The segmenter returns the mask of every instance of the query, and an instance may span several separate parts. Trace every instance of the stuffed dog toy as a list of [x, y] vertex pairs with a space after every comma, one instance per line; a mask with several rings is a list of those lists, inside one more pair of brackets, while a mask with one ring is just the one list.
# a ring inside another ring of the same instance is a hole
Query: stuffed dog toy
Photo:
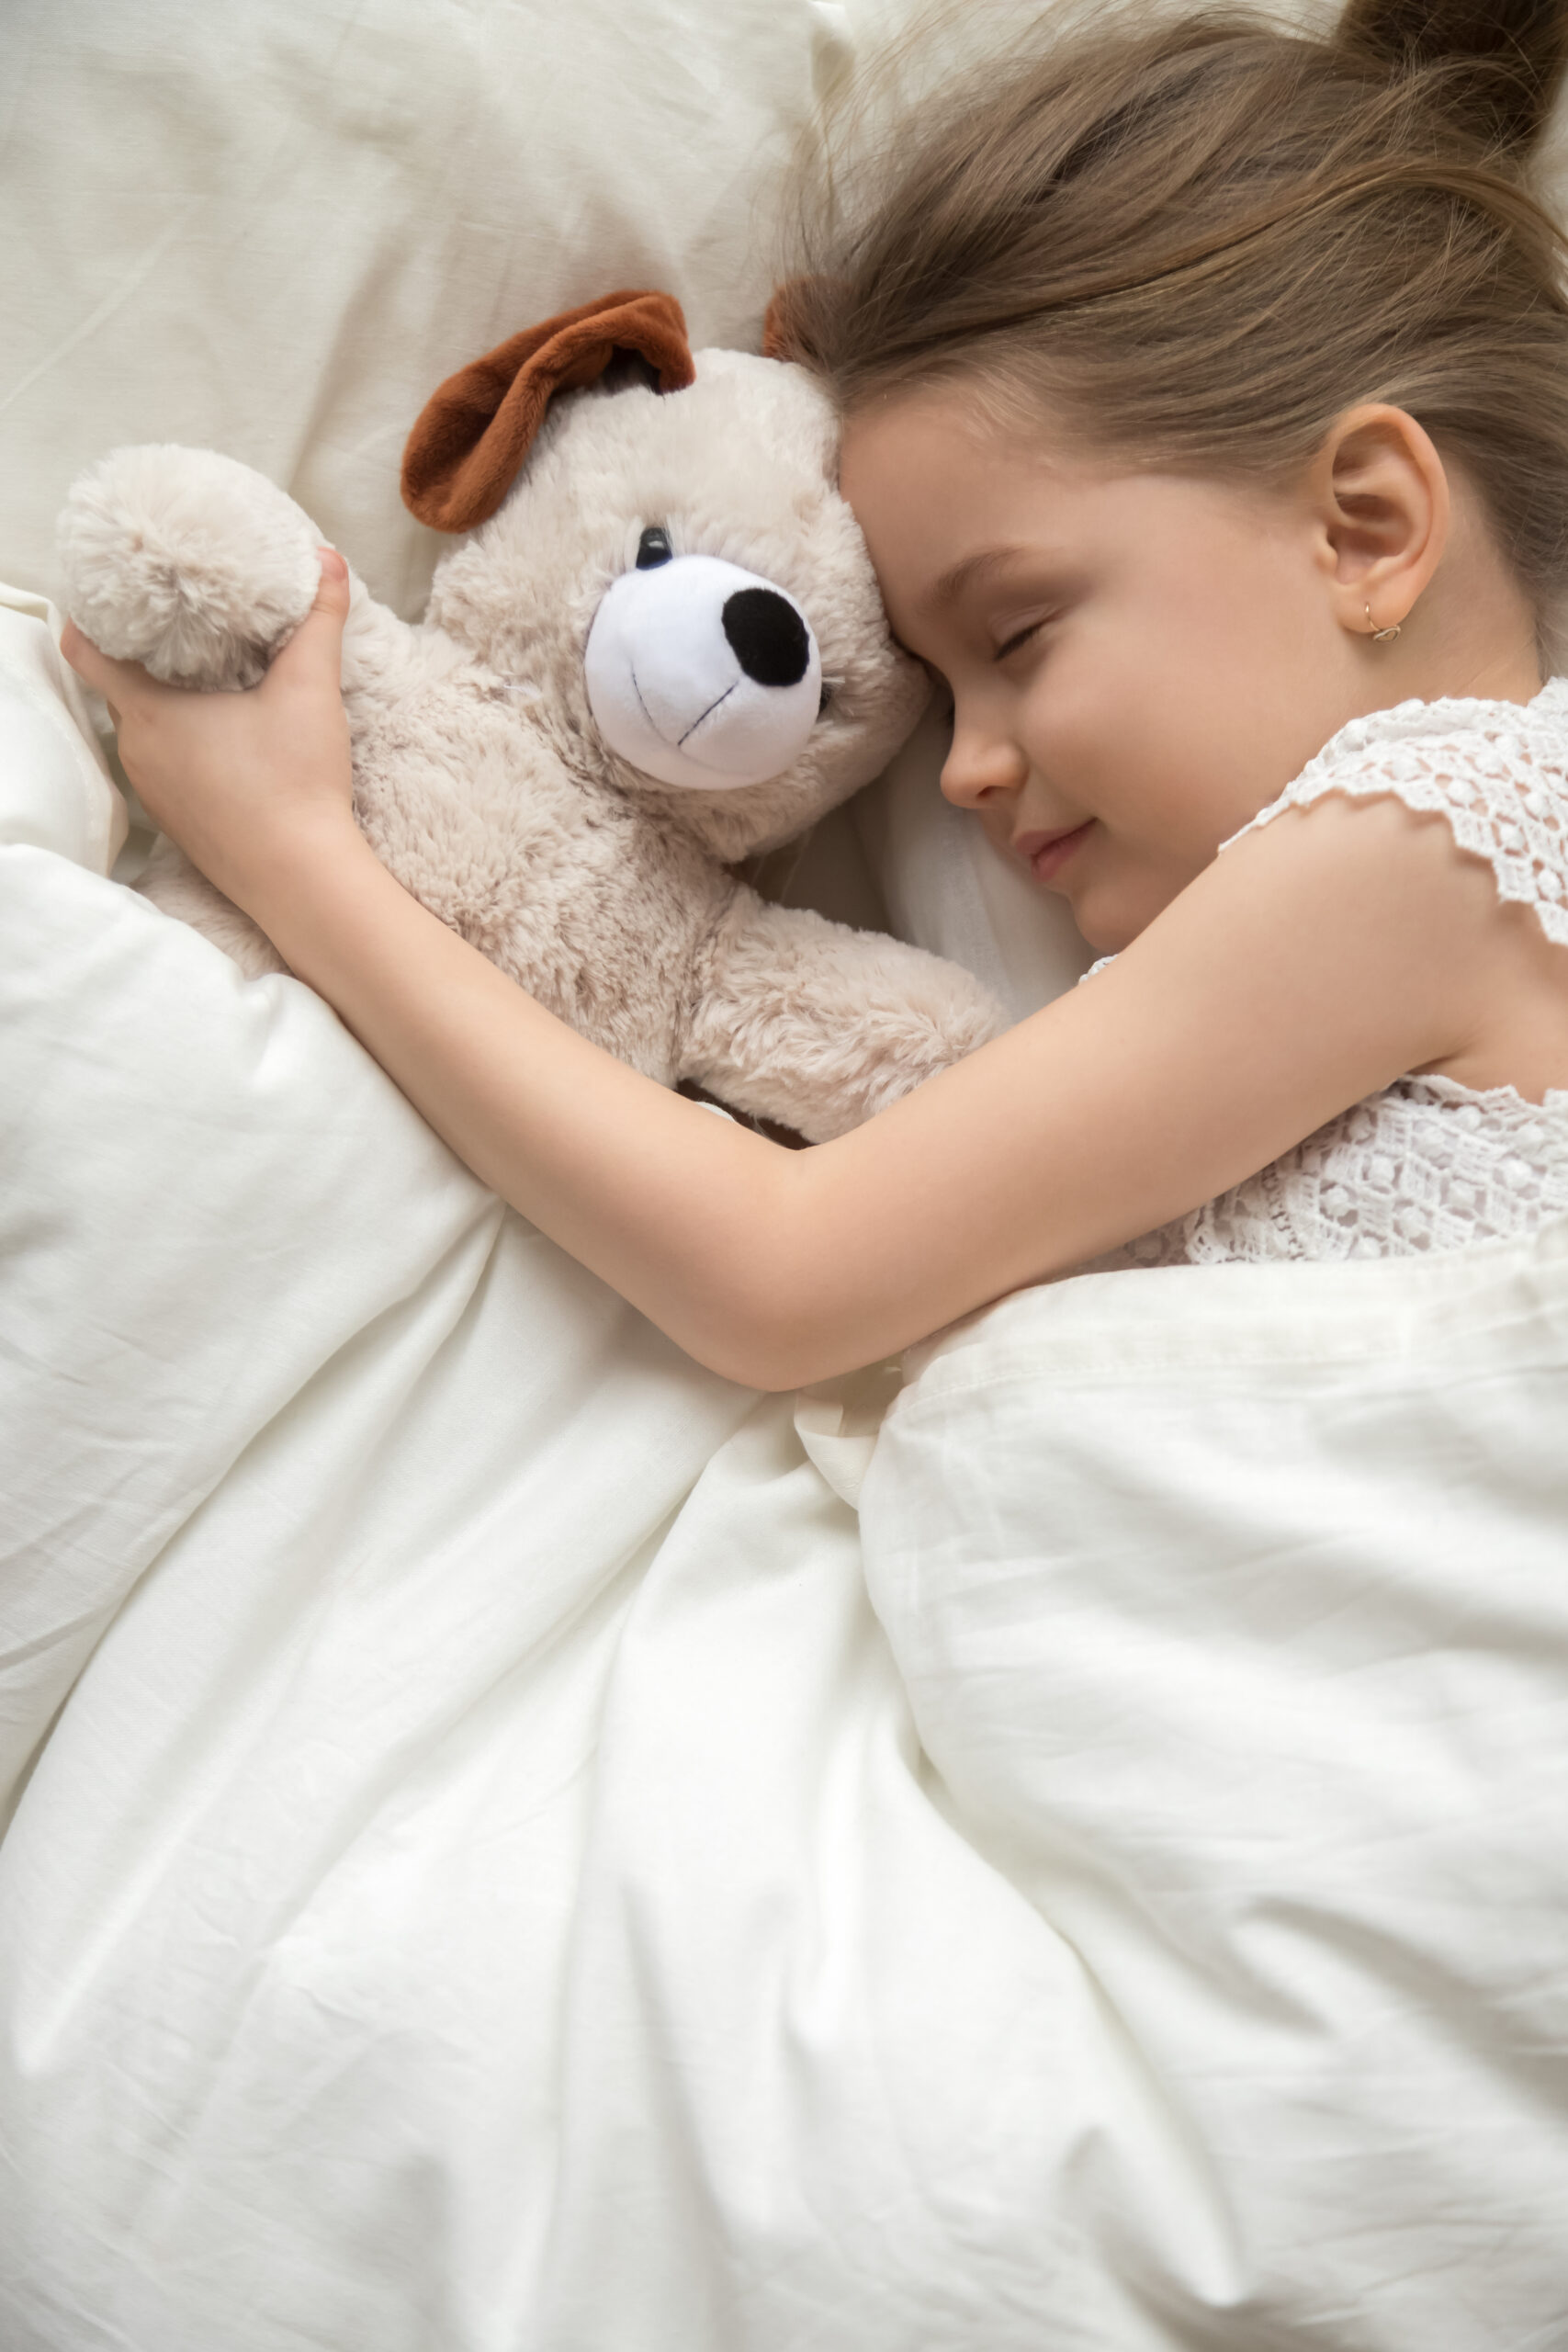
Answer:
[[[355, 575], [343, 662], [358, 823], [385, 864], [412, 893], [556, 1013], [637, 1069], [818, 1141], [843, 1132], [1005, 1026], [999, 1008], [968, 975], [914, 948], [764, 902], [731, 870], [740, 859], [786, 840], [873, 777], [908, 732], [926, 697], [922, 673], [891, 642], [864, 545], [836, 488], [837, 424], [810, 374], [780, 357], [689, 349], [680, 309], [668, 296], [624, 293], [525, 331], [440, 387], [416, 424], [404, 459], [404, 498], [422, 521], [468, 537], [438, 565], [425, 621], [409, 626], [373, 600]], [[291, 499], [250, 469], [209, 451], [156, 446], [116, 451], [73, 487], [60, 526], [70, 611], [101, 650], [193, 688], [255, 684], [314, 598], [321, 536]], [[252, 973], [284, 968], [269, 943], [165, 842], [141, 886], [154, 902], [204, 932]]]

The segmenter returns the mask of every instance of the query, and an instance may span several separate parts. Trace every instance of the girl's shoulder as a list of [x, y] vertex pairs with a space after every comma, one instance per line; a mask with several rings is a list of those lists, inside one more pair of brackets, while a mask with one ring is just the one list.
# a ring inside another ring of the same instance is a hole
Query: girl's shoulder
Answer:
[[1494, 871], [1499, 898], [1533, 907], [1549, 939], [1568, 945], [1568, 678], [1552, 678], [1529, 704], [1449, 697], [1429, 702], [1411, 701], [1355, 719], [1339, 730], [1275, 800], [1221, 845], [1221, 854], [1292, 808], [1305, 808], [1336, 792], [1355, 798], [1394, 797], [1415, 811], [1444, 816], [1459, 847], [1484, 859]]
[[[1568, 945], [1568, 677], [1553, 677], [1529, 704], [1457, 697], [1408, 701], [1352, 720], [1333, 736], [1277, 798], [1220, 845], [1219, 856], [1265, 831], [1280, 818], [1339, 797], [1340, 803], [1394, 799], [1418, 814], [1440, 814], [1454, 842], [1490, 866], [1497, 899], [1530, 907], [1553, 944]], [[1355, 850], [1346, 839], [1342, 853], [1361, 864], [1371, 837], [1358, 835]], [[1087, 982], [1119, 959], [1110, 954], [1092, 963], [1081, 978]], [[1398, 855], [1397, 835], [1384, 834], [1382, 854]], [[1440, 869], [1429, 854], [1425, 862], [1429, 876]]]

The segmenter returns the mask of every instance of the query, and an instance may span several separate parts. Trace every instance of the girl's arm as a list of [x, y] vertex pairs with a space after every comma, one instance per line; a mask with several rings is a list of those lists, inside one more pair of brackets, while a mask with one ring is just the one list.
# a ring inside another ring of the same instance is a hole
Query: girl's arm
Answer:
[[201, 696], [159, 686], [69, 635], [68, 657], [117, 707], [123, 760], [151, 811], [336, 1010], [430, 1122], [481, 1179], [708, 1366], [752, 1386], [786, 1388], [883, 1357], [1007, 1291], [1059, 1272], [1194, 1207], [1265, 1165], [1340, 1110], [1415, 1067], [1458, 1052], [1467, 1040], [1466, 937], [1494, 906], [1490, 874], [1455, 854], [1447, 827], [1386, 800], [1292, 811], [1213, 862], [1106, 971], [844, 1137], [790, 1153], [690, 1103], [618, 1062], [551, 1016], [400, 888], [354, 826], [337, 663], [345, 587], [325, 570], [319, 607], [253, 694]]

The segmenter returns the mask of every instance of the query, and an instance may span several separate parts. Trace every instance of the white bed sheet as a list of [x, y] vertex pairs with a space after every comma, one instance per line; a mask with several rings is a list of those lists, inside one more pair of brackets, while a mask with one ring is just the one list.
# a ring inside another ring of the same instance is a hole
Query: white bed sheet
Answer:
[[0, 1852], [0, 2337], [9, 2352], [509, 2352], [537, 2345], [585, 2352], [1494, 2352], [1561, 2341], [1568, 2173], [1568, 1895], [1559, 1828], [1568, 1793], [1568, 1234], [1410, 1265], [1171, 1270], [1067, 1281], [1009, 1302], [929, 1351], [876, 1440], [840, 1431], [832, 1400], [756, 1399], [694, 1366], [462, 1172], [317, 1000], [286, 978], [245, 984], [209, 945], [79, 865], [25, 846], [0, 851], [0, 1070], [7, 1315], [0, 1371], [0, 1721], [17, 1809]]

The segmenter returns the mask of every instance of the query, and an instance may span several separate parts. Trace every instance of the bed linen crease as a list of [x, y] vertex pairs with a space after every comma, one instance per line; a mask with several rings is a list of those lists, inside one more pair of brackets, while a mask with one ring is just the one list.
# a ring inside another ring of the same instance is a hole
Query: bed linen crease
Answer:
[[0, 1851], [0, 2338], [10, 2351], [377, 2352], [1482, 2352], [1560, 2339], [1568, 2159], [1562, 1820], [1568, 1792], [1568, 1227], [1421, 1260], [1100, 1273], [1024, 1292], [916, 1351], [878, 1435], [875, 1400], [759, 1398], [704, 1373], [472, 1182], [311, 993], [283, 978], [245, 983], [210, 945], [81, 865], [22, 845], [0, 853], [0, 1115], [7, 1175], [0, 1702], [16, 1814]]

